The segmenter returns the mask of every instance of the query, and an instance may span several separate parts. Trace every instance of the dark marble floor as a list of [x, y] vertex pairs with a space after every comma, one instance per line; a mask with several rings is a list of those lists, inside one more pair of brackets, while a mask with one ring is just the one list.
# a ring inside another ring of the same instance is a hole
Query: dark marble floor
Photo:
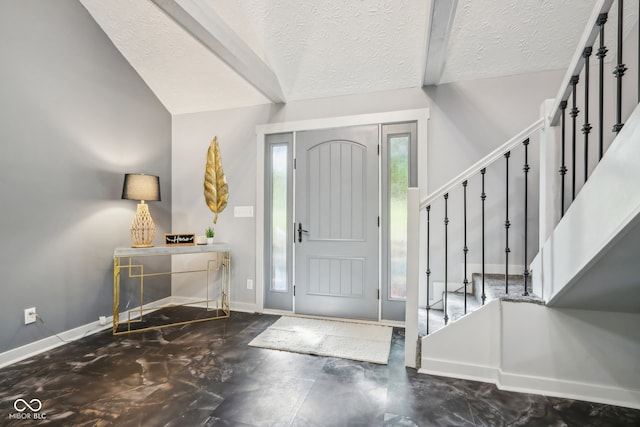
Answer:
[[[231, 318], [117, 337], [112, 337], [109, 331], [96, 334], [0, 370], [0, 426], [46, 425], [59, 426], [469, 426], [531, 425], [538, 426], [640, 426], [640, 411], [598, 404], [502, 391], [489, 384], [423, 375], [404, 367], [404, 339], [402, 330], [395, 329], [389, 362], [386, 366], [338, 359], [282, 352], [250, 347], [246, 344], [278, 318], [274, 316], [232, 312]], [[39, 420], [15, 419], [14, 403], [18, 399], [42, 401]], [[158, 315], [177, 318], [191, 308], [169, 309]]]

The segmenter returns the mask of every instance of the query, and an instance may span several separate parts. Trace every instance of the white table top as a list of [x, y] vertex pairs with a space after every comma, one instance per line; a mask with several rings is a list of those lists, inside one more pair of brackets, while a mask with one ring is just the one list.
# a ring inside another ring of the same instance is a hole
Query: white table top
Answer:
[[218, 242], [208, 245], [173, 246], [156, 246], [145, 248], [122, 247], [114, 249], [114, 257], [139, 256], [166, 255], [217, 252], [225, 252], [230, 250], [229, 244], [224, 242]]

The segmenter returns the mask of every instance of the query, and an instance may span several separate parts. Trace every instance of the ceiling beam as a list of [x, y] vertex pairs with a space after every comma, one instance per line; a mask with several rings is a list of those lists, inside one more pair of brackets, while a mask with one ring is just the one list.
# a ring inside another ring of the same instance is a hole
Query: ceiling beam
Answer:
[[285, 96], [275, 73], [208, 4], [206, 0], [151, 0], [165, 13], [228, 65], [239, 75], [274, 103], [286, 103]]
[[458, 0], [430, 0], [429, 11], [427, 26], [428, 36], [427, 34], [425, 66], [423, 77], [423, 86], [438, 85], [443, 72], [446, 58], [447, 45], [452, 28]]

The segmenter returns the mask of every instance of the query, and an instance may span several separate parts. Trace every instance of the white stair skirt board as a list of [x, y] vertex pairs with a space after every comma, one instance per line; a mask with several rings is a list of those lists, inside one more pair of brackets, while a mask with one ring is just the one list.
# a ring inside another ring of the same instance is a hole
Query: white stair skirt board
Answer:
[[250, 346], [300, 353], [349, 359], [380, 364], [387, 364], [390, 351], [392, 328], [388, 326], [349, 322], [283, 316], [249, 343]]
[[[100, 325], [98, 321], [93, 322], [65, 331], [57, 333], [58, 336], [53, 335], [45, 338], [5, 352], [0, 353], [0, 368], [16, 363], [20, 361], [37, 355], [93, 334], [112, 328], [113, 324], [113, 316], [107, 316], [105, 325]], [[154, 307], [159, 307], [168, 305], [173, 303], [171, 296], [143, 305], [143, 313], [147, 314], [154, 311]], [[131, 312], [132, 319], [139, 317], [138, 312]], [[127, 312], [120, 312], [120, 318], [126, 318]]]
[[558, 309], [536, 304], [493, 300], [484, 306], [442, 329], [422, 338], [420, 373], [495, 383], [499, 389], [575, 399], [640, 409], [640, 372], [637, 368], [637, 356], [640, 352], [640, 343], [636, 326], [640, 320], [640, 314], [600, 312], [584, 310]]

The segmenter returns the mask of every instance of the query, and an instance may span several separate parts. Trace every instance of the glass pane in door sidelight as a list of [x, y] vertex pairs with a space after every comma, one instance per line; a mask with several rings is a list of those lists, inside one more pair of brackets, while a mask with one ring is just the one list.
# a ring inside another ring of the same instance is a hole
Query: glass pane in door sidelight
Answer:
[[271, 146], [271, 258], [271, 280], [270, 287], [271, 291], [284, 292], [288, 291], [287, 247], [288, 237], [287, 217], [288, 197], [288, 146], [285, 144]]
[[407, 260], [407, 192], [409, 185], [409, 166], [410, 138], [406, 136], [394, 136], [389, 138], [389, 249], [389, 298], [394, 299], [406, 299]]

